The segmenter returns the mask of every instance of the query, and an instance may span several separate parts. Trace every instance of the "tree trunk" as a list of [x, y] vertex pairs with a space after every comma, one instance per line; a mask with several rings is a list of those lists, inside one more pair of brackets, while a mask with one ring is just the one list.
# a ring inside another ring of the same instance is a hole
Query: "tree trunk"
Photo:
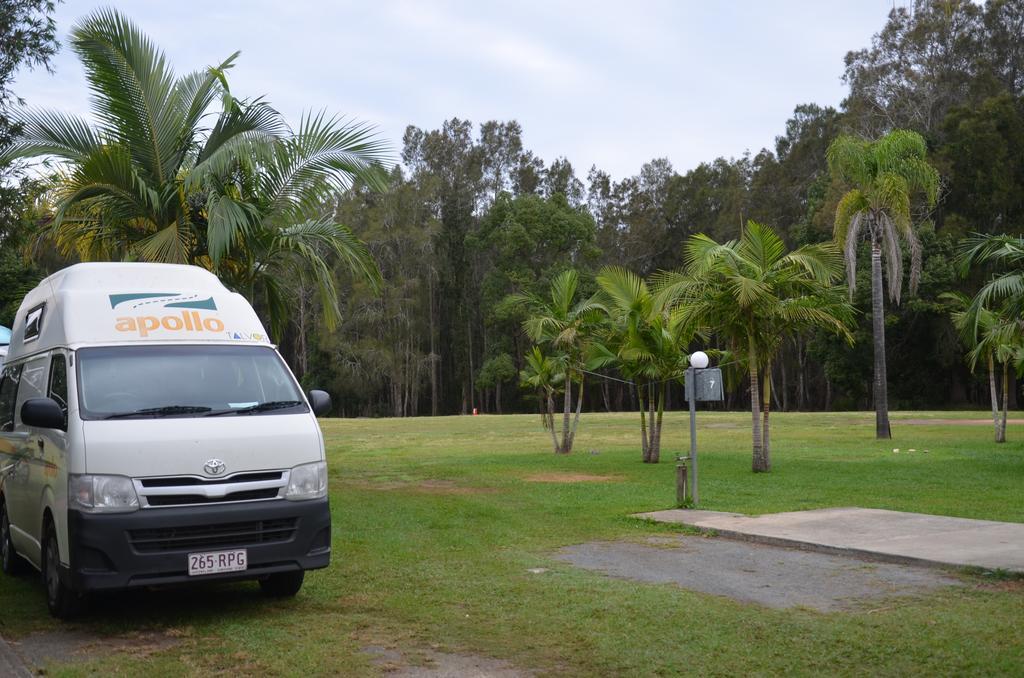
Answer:
[[749, 347], [749, 355], [750, 390], [752, 419], [752, 446], [753, 450], [752, 468], [753, 472], [767, 472], [769, 469], [764, 455], [761, 419], [761, 397], [759, 384], [758, 359], [753, 333], [748, 337]]
[[656, 431], [656, 411], [657, 407], [656, 396], [656, 386], [654, 382], [648, 383], [648, 393], [647, 397], [649, 425], [648, 432], [648, 463], [653, 463], [656, 461], [655, 456], [654, 439]]
[[495, 386], [495, 402], [497, 413], [499, 415], [503, 414], [502, 410], [501, 397], [501, 383], [502, 382], [498, 381]]
[[429, 311], [430, 359], [431, 409], [431, 416], [438, 416], [439, 410], [438, 369], [439, 357], [436, 351], [435, 309], [433, 283], [433, 274], [431, 270], [428, 274], [428, 297]]
[[[883, 287], [881, 261], [881, 249], [874, 235], [872, 239], [871, 267], [872, 289], [872, 313], [874, 360], [874, 403], [876, 414], [876, 439], [891, 439], [891, 433], [888, 409], [885, 341]], [[890, 285], [899, 283], [889, 280]]]
[[467, 314], [467, 335], [469, 363], [469, 392], [470, 406], [473, 410], [477, 408], [476, 397], [476, 392], [473, 341], [473, 335], [471, 321]]
[[779, 363], [781, 380], [781, 409], [784, 411], [789, 411], [789, 390], [787, 380], [787, 373], [785, 355], [783, 354]]
[[796, 339], [797, 360], [798, 364], [797, 407], [798, 411], [804, 411], [806, 407], [806, 396], [807, 392], [806, 388], [805, 363], [805, 352], [803, 348], [803, 342], [799, 334]]
[[989, 382], [992, 414], [994, 426], [994, 438], [996, 443], [1000, 442], [1000, 431], [1001, 429], [999, 415], [999, 404], [997, 388], [997, 381], [994, 362], [994, 354], [989, 351], [988, 361]]
[[554, 399], [550, 391], [547, 396], [547, 427], [551, 433], [554, 453], [558, 454], [560, 450], [560, 446], [555, 429], [554, 422], [554, 412], [555, 408], [554, 403]]
[[764, 399], [762, 417], [762, 443], [763, 455], [765, 466], [765, 471], [770, 471], [771, 466], [770, 425], [769, 417], [771, 406], [772, 380], [770, 376], [772, 368], [772, 363], [770, 360], [766, 363], [765, 372], [769, 377], [765, 379], [764, 390]]
[[308, 361], [306, 309], [305, 287], [300, 285], [299, 294], [299, 313], [297, 345], [299, 355], [298, 358], [299, 374], [297, 375], [300, 380], [308, 374]]
[[656, 423], [652, 423], [652, 438], [650, 458], [650, 463], [660, 463], [660, 451], [662, 427], [667, 388], [667, 382], [663, 382], [659, 385], [657, 400], [657, 418]]
[[1007, 415], [1009, 396], [1009, 359], [1003, 363], [1003, 379], [1002, 384], [1003, 388], [1002, 399], [1002, 417], [1000, 426], [999, 435], [996, 442], [1003, 444], [1006, 440]]
[[572, 425], [568, 446], [568, 452], [573, 449], [575, 441], [575, 437], [578, 427], [584, 396], [584, 381], [585, 377], [581, 373], [581, 381], [577, 398], [577, 402], [575, 414]]
[[646, 405], [644, 397], [644, 386], [637, 383], [636, 390], [638, 397], [641, 422], [642, 452], [642, 458], [644, 463], [649, 463], [649, 450], [646, 417]]
[[567, 370], [565, 380], [565, 384], [564, 405], [561, 444], [561, 452], [564, 454], [571, 452], [569, 432], [570, 432], [570, 424], [572, 408], [571, 406], [572, 390], [572, 381], [569, 373]]

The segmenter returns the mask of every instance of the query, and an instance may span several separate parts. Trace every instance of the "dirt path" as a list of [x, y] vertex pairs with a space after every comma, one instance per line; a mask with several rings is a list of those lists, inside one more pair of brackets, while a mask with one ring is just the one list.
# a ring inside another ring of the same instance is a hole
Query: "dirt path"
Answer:
[[381, 646], [367, 646], [363, 651], [373, 657], [373, 664], [390, 678], [529, 678], [533, 673], [520, 670], [506, 661], [475, 655], [445, 653], [433, 650], [417, 650], [414, 657], [407, 656], [398, 650]]
[[[115, 653], [121, 653], [144, 657], [172, 648], [181, 641], [173, 633], [153, 632], [137, 632], [112, 636], [103, 636], [80, 629], [65, 629], [30, 634], [17, 640], [9, 642], [9, 649], [27, 671], [23, 674], [12, 674], [18, 676], [42, 675], [52, 666], [64, 666], [93, 659]], [[5, 676], [3, 661], [3, 648], [0, 646], [0, 676]]]
[[9, 676], [12, 678], [30, 678], [32, 674], [22, 660], [6, 641], [0, 637], [0, 676]]

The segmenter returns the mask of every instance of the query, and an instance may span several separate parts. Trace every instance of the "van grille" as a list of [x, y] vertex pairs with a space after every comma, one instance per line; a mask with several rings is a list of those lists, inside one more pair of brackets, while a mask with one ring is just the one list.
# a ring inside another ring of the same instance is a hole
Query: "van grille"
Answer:
[[187, 505], [247, 501], [276, 498], [279, 493], [279, 488], [269, 488], [232, 493], [220, 498], [212, 498], [199, 495], [191, 495], [187, 494], [175, 495], [152, 496], [148, 497], [148, 505], [152, 507], [165, 506], [180, 506]]
[[251, 546], [288, 541], [294, 537], [297, 527], [297, 518], [278, 519], [180, 527], [160, 528], [148, 528], [128, 531], [129, 543], [137, 553], [152, 553], [178, 551], [188, 551]]
[[284, 470], [239, 473], [222, 478], [211, 479], [195, 476], [138, 478], [133, 481], [142, 508], [151, 508], [205, 504], [221, 504], [235, 502], [268, 500], [281, 497], [288, 484], [289, 472]]
[[280, 480], [282, 475], [281, 471], [241, 473], [223, 478], [213, 479], [206, 479], [194, 476], [143, 478], [139, 480], [143, 488], [191, 486], [207, 486], [259, 481]]

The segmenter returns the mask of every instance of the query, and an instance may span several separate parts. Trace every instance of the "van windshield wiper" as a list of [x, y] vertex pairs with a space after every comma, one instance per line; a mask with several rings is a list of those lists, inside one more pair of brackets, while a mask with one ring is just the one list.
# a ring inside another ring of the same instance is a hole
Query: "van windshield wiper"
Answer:
[[187, 414], [196, 414], [209, 412], [212, 408], [205, 406], [183, 405], [170, 405], [168, 406], [145, 408], [128, 412], [115, 413], [102, 418], [109, 419], [124, 418], [136, 416], [149, 416], [160, 417]]
[[212, 411], [209, 412], [203, 416], [218, 416], [230, 414], [246, 414], [293, 407], [304, 405], [303, 401], [293, 400], [281, 400], [279, 401], [270, 401], [246, 407]]

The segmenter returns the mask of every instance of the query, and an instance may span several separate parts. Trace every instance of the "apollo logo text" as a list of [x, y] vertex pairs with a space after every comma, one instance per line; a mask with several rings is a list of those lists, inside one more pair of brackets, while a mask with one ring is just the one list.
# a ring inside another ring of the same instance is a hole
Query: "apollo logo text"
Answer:
[[136, 333], [141, 337], [146, 337], [152, 332], [160, 329], [175, 332], [224, 332], [224, 324], [218, 317], [201, 317], [197, 311], [184, 311], [176, 315], [151, 316], [120, 317], [116, 319], [115, 330], [119, 332]]

